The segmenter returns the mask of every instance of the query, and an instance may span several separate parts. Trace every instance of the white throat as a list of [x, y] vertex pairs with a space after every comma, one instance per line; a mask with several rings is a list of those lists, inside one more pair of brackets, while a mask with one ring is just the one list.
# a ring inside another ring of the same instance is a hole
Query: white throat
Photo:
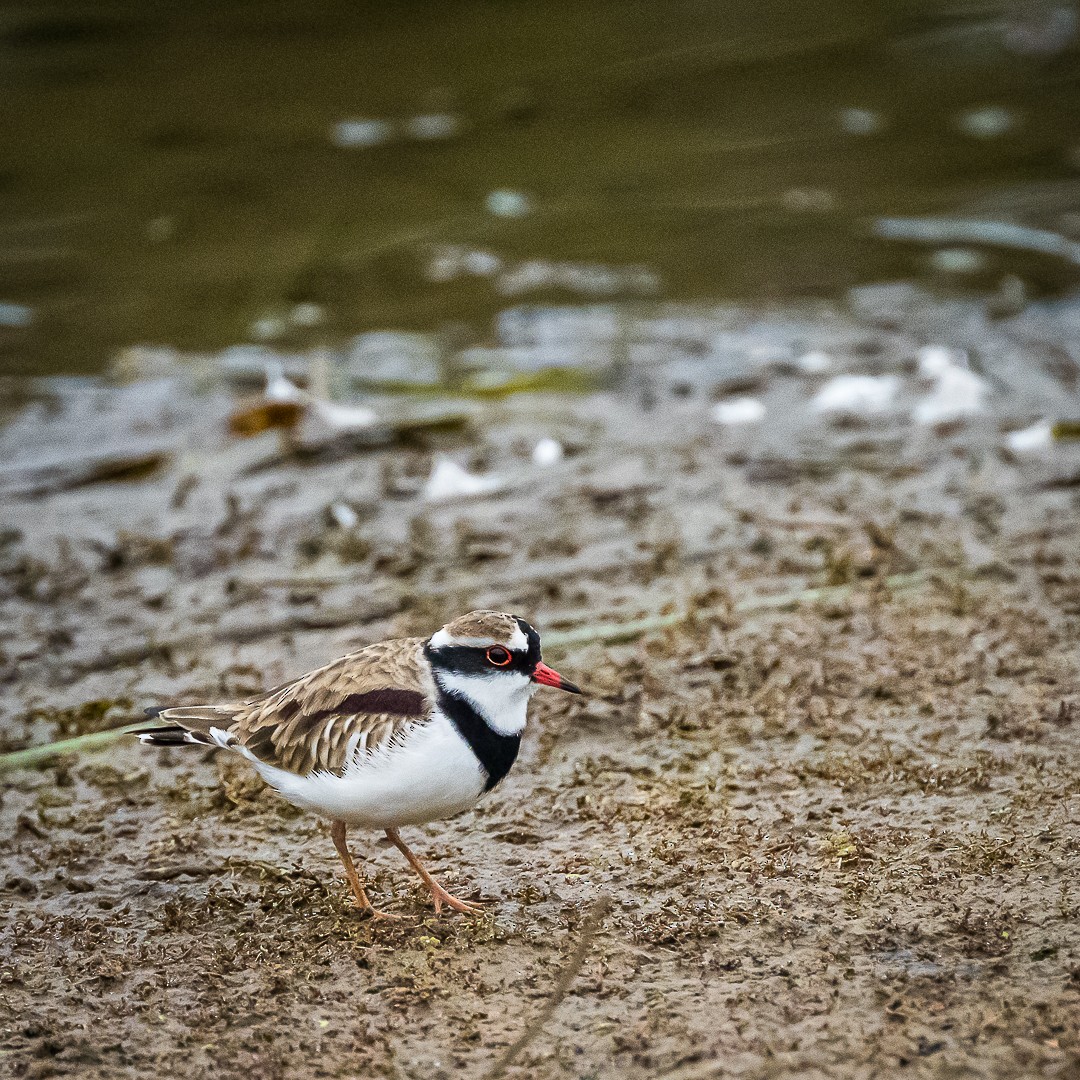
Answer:
[[454, 693], [467, 700], [493, 731], [505, 735], [519, 734], [525, 727], [528, 701], [537, 687], [528, 676], [517, 672], [505, 672], [488, 675], [464, 675], [436, 669], [436, 681], [446, 690]]

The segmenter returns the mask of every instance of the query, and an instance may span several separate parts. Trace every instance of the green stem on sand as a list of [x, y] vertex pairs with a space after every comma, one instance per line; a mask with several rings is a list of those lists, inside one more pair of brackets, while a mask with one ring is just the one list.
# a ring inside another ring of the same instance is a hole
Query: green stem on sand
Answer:
[[[754, 596], [735, 602], [730, 609], [706, 609], [699, 611], [679, 611], [614, 623], [585, 625], [562, 631], [548, 631], [541, 636], [545, 647], [559, 649], [581, 644], [600, 643], [608, 644], [633, 640], [644, 635], [705, 618], [731, 614], [742, 614], [792, 608], [804, 603], [833, 602], [846, 598], [855, 590], [852, 584], [806, 588], [775, 594]], [[929, 578], [927, 571], [894, 575], [885, 579], [884, 584], [893, 591], [917, 587]]]
[[[805, 603], [837, 601], [851, 595], [855, 586], [847, 584], [793, 590], [783, 593], [750, 597], [734, 603], [730, 610], [712, 609], [695, 612], [680, 611], [620, 622], [585, 625], [562, 631], [550, 631], [543, 635], [544, 644], [551, 648], [560, 649], [583, 644], [604, 643], [609, 644], [632, 640], [644, 635], [711, 616], [733, 613], [737, 614], [786, 609]], [[57, 755], [104, 747], [126, 736], [156, 726], [157, 720], [146, 720], [118, 728], [95, 732], [0, 755], [0, 772], [34, 766]], [[890, 576], [883, 583], [893, 591], [920, 586], [929, 578], [927, 571]]]
[[125, 736], [160, 725], [160, 720], [147, 720], [115, 728], [89, 733], [0, 755], [0, 771], [18, 769], [37, 765], [51, 757], [62, 754], [76, 752], [105, 746]]

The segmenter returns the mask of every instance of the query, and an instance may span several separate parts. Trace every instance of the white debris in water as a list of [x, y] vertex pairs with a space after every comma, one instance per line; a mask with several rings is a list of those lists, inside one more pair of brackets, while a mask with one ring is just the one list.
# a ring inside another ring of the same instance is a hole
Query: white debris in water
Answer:
[[280, 364], [267, 366], [265, 393], [266, 401], [302, 404], [309, 408], [315, 417], [333, 431], [342, 433], [370, 428], [378, 422], [377, 413], [365, 406], [341, 404], [319, 398], [302, 389], [284, 375]]
[[766, 411], [762, 402], [755, 398], [745, 396], [732, 398], [716, 403], [713, 407], [710, 414], [713, 421], [722, 425], [736, 425], [759, 422], [764, 416]]
[[502, 261], [500, 257], [490, 251], [480, 250], [469, 250], [463, 254], [460, 261], [462, 266], [466, 272], [475, 276], [487, 277], [495, 275], [502, 269]]
[[427, 262], [425, 269], [425, 275], [430, 282], [441, 284], [455, 280], [461, 273], [463, 269], [463, 252], [461, 248], [453, 246], [441, 246], [433, 251]]
[[542, 260], [528, 260], [504, 269], [497, 280], [496, 287], [501, 294], [511, 296], [545, 288], [561, 288], [594, 299], [606, 299], [622, 294], [653, 295], [662, 287], [659, 277], [641, 266], [617, 267], [600, 264], [589, 264], [569, 262], [550, 263]]
[[286, 403], [303, 403], [306, 396], [304, 392], [284, 374], [280, 364], [267, 365], [264, 395], [267, 401]]
[[286, 330], [285, 320], [277, 316], [263, 316], [253, 321], [249, 328], [250, 336], [258, 341], [269, 341], [280, 337]]
[[390, 141], [394, 134], [393, 126], [389, 121], [373, 118], [356, 118], [341, 121], [333, 126], [331, 137], [336, 146], [344, 148], [359, 148], [376, 146]]
[[931, 344], [920, 348], [917, 356], [918, 372], [921, 377], [931, 379], [936, 379], [942, 376], [945, 372], [954, 367], [968, 368], [967, 359], [964, 353], [952, 349], [946, 346]]
[[1043, 419], [1028, 427], [1008, 433], [1005, 438], [1006, 447], [1015, 453], [1023, 453], [1044, 450], [1053, 444], [1053, 429], [1050, 421]]
[[423, 141], [435, 141], [449, 139], [455, 136], [461, 130], [461, 120], [452, 113], [429, 113], [415, 116], [407, 121], [405, 127], [407, 132], [412, 138]]
[[303, 327], [313, 327], [322, 323], [325, 318], [324, 309], [318, 304], [311, 302], [302, 302], [295, 305], [290, 314], [290, 319], [295, 325]]
[[863, 136], [874, 134], [882, 131], [885, 125], [884, 120], [880, 113], [864, 107], [848, 107], [840, 110], [838, 114], [838, 122], [841, 130], [848, 134]]
[[497, 281], [497, 289], [502, 295], [512, 296], [553, 285], [556, 279], [556, 268], [550, 263], [538, 260], [532, 260], [517, 265], [502, 273]]
[[334, 431], [343, 433], [363, 430], [374, 426], [378, 421], [378, 416], [374, 411], [365, 406], [341, 404], [306, 395], [306, 399], [316, 417]]
[[934, 379], [935, 384], [933, 390], [917, 402], [913, 411], [914, 420], [922, 424], [932, 425], [950, 423], [976, 415], [984, 411], [983, 398], [989, 388], [987, 382], [968, 368], [966, 355], [938, 346], [929, 346], [920, 350], [919, 363], [920, 374]]
[[1057, 232], [999, 220], [983, 220], [960, 218], [877, 218], [870, 224], [874, 235], [891, 240], [912, 241], [919, 244], [938, 243], [983, 245], [1046, 256], [1080, 266], [1080, 244]]
[[493, 252], [482, 249], [470, 249], [455, 245], [441, 245], [431, 252], [425, 268], [425, 277], [435, 283], [446, 283], [454, 280], [463, 274], [481, 277], [492, 277], [501, 272], [504, 264], [502, 258]]
[[1006, 48], [1015, 53], [1026, 56], [1055, 56], [1065, 51], [1076, 37], [1078, 26], [1078, 13], [1075, 5], [1067, 0], [1060, 3], [1034, 3], [1012, 6], [1003, 37]]
[[899, 379], [892, 375], [873, 376], [839, 375], [828, 381], [812, 400], [812, 408], [818, 412], [839, 415], [859, 416], [881, 414], [890, 408], [899, 388]]
[[556, 264], [556, 283], [568, 289], [591, 297], [606, 297], [614, 295], [620, 291], [622, 280], [618, 270], [601, 265], [591, 264], [582, 265], [571, 263]]
[[802, 373], [811, 375], [820, 374], [831, 370], [834, 365], [831, 355], [819, 350], [813, 350], [798, 357], [795, 362], [797, 369]]
[[330, 516], [336, 525], [343, 530], [352, 530], [359, 524], [359, 516], [354, 509], [342, 501], [331, 505], [329, 509]]
[[962, 133], [972, 138], [987, 140], [998, 138], [1007, 134], [1019, 124], [1016, 114], [1003, 106], [991, 105], [959, 114], [954, 121], [956, 128]]
[[564, 448], [558, 441], [550, 437], [544, 437], [537, 442], [532, 452], [532, 461], [539, 466], [552, 466], [564, 458]]
[[434, 464], [430, 475], [424, 487], [424, 498], [430, 501], [442, 501], [450, 499], [490, 493], [499, 490], [504, 484], [499, 477], [491, 475], [483, 476], [472, 474], [449, 458], [439, 457]]
[[8, 302], [0, 302], [0, 326], [15, 328], [26, 328], [33, 322], [34, 313], [32, 308], [26, 305]]
[[508, 218], [521, 218], [526, 216], [533, 210], [532, 201], [528, 195], [523, 192], [507, 189], [500, 189], [490, 192], [486, 198], [485, 203], [488, 212], [494, 216]]
[[987, 258], [984, 253], [974, 248], [966, 247], [948, 247], [935, 250], [930, 254], [929, 259], [930, 264], [933, 269], [943, 273], [962, 275], [968, 275], [980, 273], [987, 268]]

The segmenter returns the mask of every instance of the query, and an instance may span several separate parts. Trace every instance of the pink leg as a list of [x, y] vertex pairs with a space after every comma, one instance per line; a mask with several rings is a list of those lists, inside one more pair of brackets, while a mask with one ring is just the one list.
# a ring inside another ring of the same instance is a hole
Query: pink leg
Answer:
[[443, 902], [455, 910], [467, 914], [477, 914], [482, 912], [482, 907], [477, 904], [464, 901], [452, 895], [432, 877], [414, 853], [405, 845], [396, 829], [386, 829], [386, 835], [399, 850], [421, 878], [432, 895], [436, 914], [440, 914]]
[[331, 836], [345, 869], [347, 878], [357, 906], [362, 910], [369, 912], [373, 918], [395, 921], [401, 920], [402, 916], [382, 912], [374, 908], [365, 890], [346, 843], [346, 826], [344, 822], [334, 821], [331, 826]]

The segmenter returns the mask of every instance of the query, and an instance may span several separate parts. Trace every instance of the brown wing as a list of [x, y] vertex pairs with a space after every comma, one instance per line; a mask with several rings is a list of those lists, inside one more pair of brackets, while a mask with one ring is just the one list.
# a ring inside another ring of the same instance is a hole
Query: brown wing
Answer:
[[227, 745], [241, 745], [262, 761], [303, 776], [318, 769], [340, 774], [356, 749], [377, 750], [406, 728], [430, 719], [436, 690], [422, 655], [422, 639], [399, 639], [371, 645], [240, 705], [179, 707], [161, 711], [160, 717], [180, 725], [195, 736], [191, 741], [211, 743], [219, 740], [210, 734], [213, 727], [227, 732]]
[[374, 644], [331, 663], [246, 704], [235, 716], [229, 732], [258, 759], [303, 776], [316, 770], [340, 773], [356, 749], [376, 750], [406, 728], [430, 719], [436, 690], [422, 658], [422, 639], [405, 639]]

